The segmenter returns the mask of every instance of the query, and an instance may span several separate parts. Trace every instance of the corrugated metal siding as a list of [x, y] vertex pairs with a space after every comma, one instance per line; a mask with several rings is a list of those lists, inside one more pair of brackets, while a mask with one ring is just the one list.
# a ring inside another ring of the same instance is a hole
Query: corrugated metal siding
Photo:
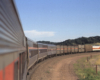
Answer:
[[95, 51], [100, 51], [100, 46], [92, 46], [92, 50]]
[[61, 53], [63, 53], [63, 46], [61, 46]]
[[67, 46], [64, 46], [64, 53], [67, 53]]
[[23, 51], [27, 48], [25, 48], [26, 44], [25, 46], [25, 39], [24, 41], [25, 37], [25, 36], [23, 32], [22, 27], [20, 23], [19, 18], [16, 11], [13, 1], [14, 0], [0, 0], [0, 54], [13, 52], [18, 51]]
[[27, 38], [28, 48], [29, 57], [28, 55], [29, 59], [29, 62], [28, 69], [33, 66], [36, 61], [37, 61], [38, 57], [38, 44], [35, 42]]
[[84, 45], [79, 45], [78, 44], [79, 52], [84, 52], [85, 50], [85, 49]]
[[61, 54], [61, 50], [60, 45], [57, 45], [57, 54]]
[[71, 50], [74, 54], [75, 51], [75, 47], [73, 46], [71, 46]]
[[52, 48], [53, 49], [52, 52], [52, 54], [56, 54], [56, 46], [54, 44]]
[[71, 46], [68, 46], [68, 53], [72, 52], [71, 51]]
[[92, 51], [92, 45], [85, 45], [85, 51], [87, 52]]
[[48, 46], [48, 55], [51, 55], [52, 54], [51, 47], [53, 46], [49, 45]]
[[48, 51], [48, 45], [47, 44], [39, 43], [38, 43], [39, 55], [38, 59], [39, 58], [40, 59], [46, 57], [48, 54], [47, 49]]
[[75, 52], [78, 52], [78, 46], [75, 46]]

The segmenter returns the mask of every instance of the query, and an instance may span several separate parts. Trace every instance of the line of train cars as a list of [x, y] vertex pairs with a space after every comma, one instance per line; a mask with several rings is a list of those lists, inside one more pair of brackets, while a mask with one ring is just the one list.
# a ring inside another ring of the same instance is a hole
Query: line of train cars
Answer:
[[80, 53], [85, 52], [100, 51], [100, 46], [85, 45], [70, 46], [62, 45], [56, 45], [50, 44], [36, 43], [28, 39], [27, 38], [28, 48], [28, 56], [29, 64], [28, 69], [36, 62], [45, 58], [52, 56], [62, 55], [65, 54]]
[[27, 73], [28, 71], [36, 62], [48, 57], [56, 55], [66, 54], [70, 53], [87, 52], [92, 51], [96, 50], [96, 51], [100, 50], [100, 47], [98, 46], [93, 46], [93, 47], [90, 45], [84, 45], [70, 46], [60, 45], [46, 44], [33, 42], [33, 41], [25, 37], [25, 35], [23, 31], [22, 26], [20, 22], [20, 20], [17, 13], [15, 5], [13, 0], [0, 0], [0, 80], [26, 80], [27, 78]]

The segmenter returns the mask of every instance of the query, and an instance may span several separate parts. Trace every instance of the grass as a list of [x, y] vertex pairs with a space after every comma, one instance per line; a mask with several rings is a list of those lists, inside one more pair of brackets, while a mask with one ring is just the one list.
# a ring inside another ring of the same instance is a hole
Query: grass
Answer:
[[50, 73], [50, 71], [46, 71], [46, 73]]
[[52, 68], [50, 65], [48, 68]]
[[[87, 58], [86, 57], [78, 60], [77, 63], [74, 64], [74, 67], [76, 75], [79, 77], [79, 80], [100, 80], [100, 72], [99, 70], [97, 74], [96, 75], [96, 70], [95, 65], [100, 63], [100, 56], [95, 56], [91, 58], [90, 57], [88, 62], [87, 63]], [[92, 62], [91, 63], [91, 61], [92, 61]]]
[[91, 44], [86, 44], [89, 45], [100, 45], [100, 43], [93, 43]]

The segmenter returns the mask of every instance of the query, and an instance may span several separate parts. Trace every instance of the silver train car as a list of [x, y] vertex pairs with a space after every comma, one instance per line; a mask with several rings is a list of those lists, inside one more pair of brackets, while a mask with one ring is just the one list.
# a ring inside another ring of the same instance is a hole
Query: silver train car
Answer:
[[31, 40], [27, 38], [28, 50], [28, 69], [29, 69], [37, 62], [38, 58], [38, 44], [35, 42], [34, 42]]
[[26, 80], [27, 70], [27, 53], [26, 42], [26, 38], [23, 31], [22, 26], [19, 19], [15, 6], [14, 1], [12, 0], [0, 0], [0, 80]]
[[48, 45], [47, 44], [39, 43], [38, 44], [38, 60], [43, 59], [46, 57], [47, 57], [48, 53]]

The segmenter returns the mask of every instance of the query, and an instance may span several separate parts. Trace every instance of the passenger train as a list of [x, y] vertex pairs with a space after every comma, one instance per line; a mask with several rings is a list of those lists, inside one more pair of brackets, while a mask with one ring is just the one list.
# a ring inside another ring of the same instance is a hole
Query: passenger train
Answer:
[[52, 56], [56, 56], [66, 54], [78, 53], [85, 52], [100, 51], [100, 46], [84, 45], [66, 46], [68, 45], [58, 45], [48, 44], [38, 43], [33, 41], [26, 37], [23, 31], [17, 11], [13, 0], [0, 0], [0, 80], [26, 80], [27, 78], [27, 74], [31, 67], [36, 63], [43, 60], [43, 59], [48, 58]]

